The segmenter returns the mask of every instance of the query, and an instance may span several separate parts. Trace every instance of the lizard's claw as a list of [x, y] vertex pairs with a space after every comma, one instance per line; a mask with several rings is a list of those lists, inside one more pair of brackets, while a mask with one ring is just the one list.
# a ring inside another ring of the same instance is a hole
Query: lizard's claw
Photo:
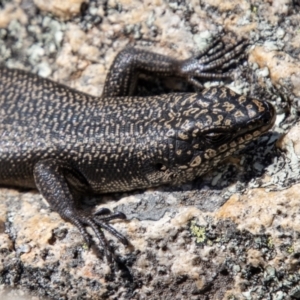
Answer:
[[115, 219], [126, 219], [126, 215], [120, 212], [112, 213], [108, 208], [102, 208], [91, 216], [89, 216], [81, 212], [76, 212], [72, 211], [71, 215], [63, 217], [74, 224], [79, 230], [89, 247], [92, 243], [92, 236], [87, 232], [86, 227], [87, 226], [91, 227], [95, 235], [99, 241], [99, 243], [94, 243], [99, 251], [100, 253], [104, 253], [110, 263], [112, 259], [112, 255], [110, 247], [108, 243], [102, 230], [100, 229], [104, 229], [108, 231], [118, 239], [122, 244], [126, 246], [129, 244], [128, 240], [124, 236], [111, 226], [108, 222]]
[[240, 40], [235, 44], [224, 48], [224, 44], [219, 37], [219, 39], [216, 39], [212, 45], [210, 45], [193, 57], [182, 61], [179, 67], [178, 75], [186, 78], [188, 82], [195, 86], [198, 90], [204, 88], [198, 79], [216, 79], [218, 80], [231, 78], [232, 76], [231, 72], [226, 72], [222, 73], [222, 71], [228, 68], [235, 63], [246, 56], [246, 54], [240, 55], [243, 51], [248, 45], [248, 41], [244, 40]]

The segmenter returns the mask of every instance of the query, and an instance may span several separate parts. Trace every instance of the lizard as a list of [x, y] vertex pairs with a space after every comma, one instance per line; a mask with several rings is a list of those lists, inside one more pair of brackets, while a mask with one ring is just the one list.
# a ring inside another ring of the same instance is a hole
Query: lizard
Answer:
[[[77, 207], [82, 195], [121, 192], [170, 184], [178, 185], [202, 175], [210, 170], [231, 154], [241, 149], [267, 131], [273, 126], [276, 116], [275, 109], [269, 102], [239, 95], [225, 86], [217, 86], [203, 89], [202, 80], [212, 79], [220, 80], [231, 76], [229, 68], [236, 62], [246, 46], [246, 41], [241, 41], [226, 47], [219, 37], [201, 52], [187, 59], [177, 59], [132, 47], [127, 47], [118, 53], [107, 74], [102, 95], [97, 97], [84, 93], [48, 79], [20, 70], [0, 67], [0, 186], [33, 188], [37, 189], [53, 209], [65, 220], [70, 222], [77, 227], [88, 245], [94, 241], [100, 252], [111, 258], [111, 252], [102, 229], [107, 230], [125, 245], [129, 244], [127, 238], [112, 227], [109, 222], [114, 219], [126, 219], [125, 213], [112, 212], [105, 207], [90, 215]], [[178, 77], [196, 87], [196, 91], [191, 93], [173, 93], [150, 96], [134, 96], [139, 75], [148, 74], [162, 77], [173, 76]], [[86, 230], [88, 226], [92, 228], [95, 237]]]

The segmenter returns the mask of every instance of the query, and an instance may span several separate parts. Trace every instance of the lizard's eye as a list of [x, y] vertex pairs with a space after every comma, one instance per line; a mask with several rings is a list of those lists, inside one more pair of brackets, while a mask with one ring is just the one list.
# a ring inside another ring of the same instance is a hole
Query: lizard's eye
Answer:
[[217, 133], [213, 132], [205, 135], [205, 139], [208, 143], [213, 144], [218, 144], [223, 143], [230, 139], [230, 136], [223, 133]]

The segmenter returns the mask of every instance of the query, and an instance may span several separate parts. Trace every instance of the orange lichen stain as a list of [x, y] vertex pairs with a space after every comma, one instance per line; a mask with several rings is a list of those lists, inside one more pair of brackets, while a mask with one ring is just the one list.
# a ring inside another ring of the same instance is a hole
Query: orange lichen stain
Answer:
[[275, 192], [267, 192], [263, 189], [253, 189], [246, 195], [233, 195], [220, 209], [216, 214], [217, 217], [222, 218], [228, 218], [232, 220], [237, 223], [245, 223], [246, 219], [249, 224], [249, 229], [257, 227], [256, 225], [262, 225], [267, 227], [272, 225], [273, 220], [276, 213], [276, 201], [273, 201]]
[[276, 83], [282, 78], [290, 78], [294, 74], [299, 74], [295, 77], [300, 77], [300, 65], [298, 61], [298, 63], [291, 57], [287, 54], [283, 52], [277, 51], [268, 51], [262, 46], [256, 46], [250, 53], [249, 57], [249, 61], [254, 63], [254, 62], [258, 64], [260, 68], [267, 67], [270, 72], [270, 76], [273, 82]]
[[240, 18], [236, 17], [237, 18], [229, 18], [224, 21], [224, 29], [225, 27], [227, 31], [228, 30], [232, 31], [237, 29], [238, 27], [239, 31], [239, 36], [244, 36], [249, 33], [256, 30], [257, 26], [257, 23], [255, 22], [251, 23], [241, 26], [239, 24]]
[[292, 227], [296, 230], [300, 230], [300, 221], [297, 217], [299, 212], [300, 197], [299, 194], [300, 184], [297, 184], [287, 189], [280, 191], [268, 191], [262, 188], [251, 189], [249, 192], [242, 195], [232, 195], [228, 201], [214, 214], [217, 218], [230, 219], [243, 228], [258, 233], [262, 225], [266, 228], [279, 225], [283, 228], [290, 228]]
[[230, 197], [230, 199], [217, 211], [216, 216], [218, 218], [230, 218], [234, 220], [235, 221], [237, 220], [241, 210], [244, 206], [245, 205], [241, 202], [239, 202], [239, 195], [235, 194]]
[[41, 245], [47, 245], [53, 234], [52, 233], [53, 230], [58, 227], [59, 219], [58, 222], [53, 222], [50, 217], [46, 216], [37, 215], [28, 219], [25, 226], [24, 231], [32, 240], [40, 244]]
[[89, 265], [88, 267], [84, 267], [82, 270], [82, 274], [84, 277], [91, 278], [95, 278], [95, 271], [94, 273]]

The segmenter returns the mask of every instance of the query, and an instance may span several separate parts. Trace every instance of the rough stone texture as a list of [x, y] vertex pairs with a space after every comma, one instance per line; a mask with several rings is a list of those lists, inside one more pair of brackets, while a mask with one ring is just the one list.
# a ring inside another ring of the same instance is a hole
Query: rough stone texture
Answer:
[[41, 10], [43, 11], [52, 13], [52, 14], [65, 20], [75, 16], [79, 14], [82, 6], [85, 1], [86, 0], [70, 0], [66, 1], [56, 0], [50, 0], [46, 1], [42, 0], [33, 0], [35, 5]]
[[[45, 200], [36, 191], [19, 191], [2, 188], [0, 196], [0, 299], [246, 299], [300, 299], [300, 243], [300, 198], [299, 194], [300, 184], [300, 123], [298, 118], [300, 101], [300, 13], [300, 1], [282, 0], [250, 2], [205, 0], [201, 1], [149, 0], [111, 0], [74, 1], [1, 0], [0, 5], [0, 61], [7, 66], [21, 68], [55, 80], [94, 95], [101, 95], [106, 73], [116, 53], [128, 44], [169, 55], [185, 58], [203, 47], [215, 36], [226, 31], [227, 44], [242, 36], [247, 37], [252, 45], [249, 50], [248, 63], [241, 63], [234, 73], [236, 79], [227, 86], [238, 92], [269, 100], [275, 105], [278, 113], [276, 125], [271, 132], [203, 178], [176, 188], [167, 187], [116, 195], [106, 195], [98, 199], [89, 199], [85, 209], [104, 207], [125, 212], [129, 221], [115, 222], [114, 227], [128, 237], [133, 246], [126, 249], [107, 233], [116, 250], [116, 262], [111, 265], [97, 257], [95, 249], [88, 249], [77, 230], [50, 210]], [[144, 94], [160, 89], [160, 83], [153, 82], [153, 86], [141, 79], [139, 93]], [[167, 91], [177, 86], [173, 79], [161, 82]], [[205, 85], [218, 84], [210, 82]]]
[[28, 22], [27, 17], [23, 10], [19, 7], [13, 4], [8, 3], [0, 12], [0, 28], [5, 28], [9, 25], [12, 20], [16, 20], [22, 24], [26, 24]]

